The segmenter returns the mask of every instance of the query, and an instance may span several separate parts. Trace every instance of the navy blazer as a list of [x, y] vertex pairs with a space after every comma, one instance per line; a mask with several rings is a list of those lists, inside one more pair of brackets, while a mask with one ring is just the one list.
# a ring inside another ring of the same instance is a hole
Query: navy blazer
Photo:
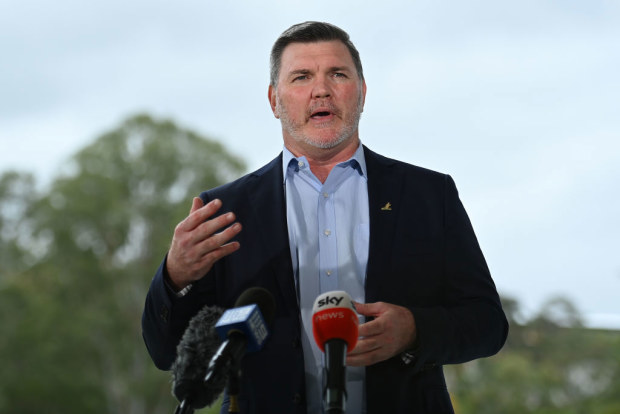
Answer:
[[[498, 353], [506, 340], [508, 325], [495, 287], [467, 215], [461, 203], [453, 180], [448, 176], [381, 156], [364, 147], [367, 168], [370, 221], [370, 241], [365, 292], [367, 303], [382, 301], [407, 307], [414, 314], [418, 334], [412, 361], [406, 365], [400, 356], [366, 367], [368, 413], [453, 413], [443, 374], [442, 365], [460, 363]], [[195, 284], [184, 298], [175, 298], [164, 285], [165, 259], [154, 277], [147, 295], [142, 321], [143, 336], [151, 357], [159, 369], [169, 369], [176, 356], [176, 347], [191, 317], [207, 304], [231, 308], [240, 294], [249, 287], [261, 286], [272, 292], [276, 301], [276, 314], [269, 339], [262, 351], [244, 356], [240, 401], [241, 413], [305, 413], [304, 359], [300, 340], [301, 326], [289, 246], [282, 168], [282, 154], [267, 165], [235, 181], [200, 194], [205, 203], [215, 198], [222, 199], [221, 213], [233, 211], [244, 228], [237, 238], [242, 246], [238, 251], [218, 261], [207, 275]]]

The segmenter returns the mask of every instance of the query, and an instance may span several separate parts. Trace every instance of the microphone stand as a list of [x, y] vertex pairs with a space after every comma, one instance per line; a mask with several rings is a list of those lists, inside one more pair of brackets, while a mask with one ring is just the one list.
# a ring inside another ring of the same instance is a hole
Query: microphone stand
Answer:
[[238, 402], [238, 397], [240, 390], [240, 363], [239, 359], [235, 359], [231, 364], [228, 374], [227, 388], [229, 397], [229, 406], [228, 413], [240, 413], [240, 410]]
[[183, 399], [183, 400], [177, 407], [174, 413], [175, 414], [193, 414], [194, 410], [189, 403], [187, 399]]

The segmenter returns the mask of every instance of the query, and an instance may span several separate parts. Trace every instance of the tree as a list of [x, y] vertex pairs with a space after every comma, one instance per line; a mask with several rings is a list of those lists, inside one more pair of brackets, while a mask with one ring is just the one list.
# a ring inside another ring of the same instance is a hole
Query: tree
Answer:
[[588, 329], [583, 327], [579, 313], [575, 306], [565, 298], [550, 298], [541, 308], [537, 315], [527, 322], [518, 316], [518, 303], [512, 299], [502, 299], [510, 322], [510, 331], [506, 345], [498, 355], [460, 365], [446, 367], [446, 374], [458, 414], [474, 413], [478, 414], [493, 413], [513, 414], [522, 413], [557, 414], [613, 413], [620, 412], [620, 401], [618, 392], [620, 388], [620, 332]]
[[36, 196], [34, 178], [31, 174], [23, 174], [13, 171], [9, 171], [0, 176], [0, 287], [9, 281], [12, 275], [21, 271], [26, 267], [28, 263], [32, 263], [32, 255], [26, 247], [29, 243], [27, 238], [28, 232], [24, 232], [26, 225], [23, 219], [28, 206], [32, 204]]
[[235, 178], [244, 170], [244, 162], [230, 154], [219, 144], [177, 126], [171, 121], [157, 121], [146, 115], [129, 118], [117, 128], [104, 134], [74, 156], [44, 194], [34, 196], [31, 176], [12, 173], [1, 177], [0, 184], [0, 201], [11, 199], [19, 207], [0, 214], [1, 245], [0, 256], [13, 258], [0, 279], [0, 315], [3, 331], [0, 347], [3, 355], [11, 355], [0, 374], [0, 411], [27, 413], [55, 412], [124, 413], [170, 413], [175, 402], [170, 392], [170, 376], [154, 369], [140, 335], [140, 317], [148, 284], [167, 249], [175, 225], [187, 215], [193, 195]]

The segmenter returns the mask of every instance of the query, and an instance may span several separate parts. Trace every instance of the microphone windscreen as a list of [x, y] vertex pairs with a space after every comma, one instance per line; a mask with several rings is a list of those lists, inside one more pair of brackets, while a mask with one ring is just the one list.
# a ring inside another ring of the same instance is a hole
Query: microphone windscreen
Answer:
[[355, 347], [358, 337], [358, 328], [359, 322], [351, 297], [344, 291], [331, 291], [319, 295], [315, 301], [313, 308], [312, 326], [315, 340], [320, 349], [324, 352], [324, 344], [331, 339], [340, 339], [346, 342], [349, 351]]
[[225, 388], [225, 381], [221, 384], [221, 388], [217, 386], [210, 389], [205, 389], [203, 382], [210, 361], [222, 342], [213, 327], [225, 311], [218, 307], [206, 306], [191, 319], [183, 336], [177, 347], [177, 357], [172, 367], [173, 381], [173, 393], [177, 400], [181, 401], [188, 397], [201, 399], [197, 403], [204, 407], [213, 403]]

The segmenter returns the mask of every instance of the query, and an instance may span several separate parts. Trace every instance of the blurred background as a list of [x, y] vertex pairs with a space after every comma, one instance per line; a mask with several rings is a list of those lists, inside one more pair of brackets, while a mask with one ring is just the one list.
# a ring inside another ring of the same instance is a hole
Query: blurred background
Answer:
[[91, 2], [26, 0], [0, 3], [0, 353], [0, 413], [172, 413], [176, 402], [170, 391], [171, 374], [154, 369], [141, 339], [140, 317], [149, 281], [166, 251], [176, 223], [187, 215], [193, 195], [264, 165], [282, 150], [281, 131], [267, 103], [269, 50], [277, 36], [290, 25], [305, 20], [329, 21], [348, 31], [361, 54], [368, 91], [360, 128], [362, 142], [381, 154], [452, 175], [455, 180], [512, 323], [508, 344], [497, 356], [445, 369], [457, 413], [620, 413], [620, 167], [620, 47], [620, 3], [611, 0], [494, 2], [490, 0], [455, 1], [314, 2], [284, 1], [242, 2], [176, 1]]

